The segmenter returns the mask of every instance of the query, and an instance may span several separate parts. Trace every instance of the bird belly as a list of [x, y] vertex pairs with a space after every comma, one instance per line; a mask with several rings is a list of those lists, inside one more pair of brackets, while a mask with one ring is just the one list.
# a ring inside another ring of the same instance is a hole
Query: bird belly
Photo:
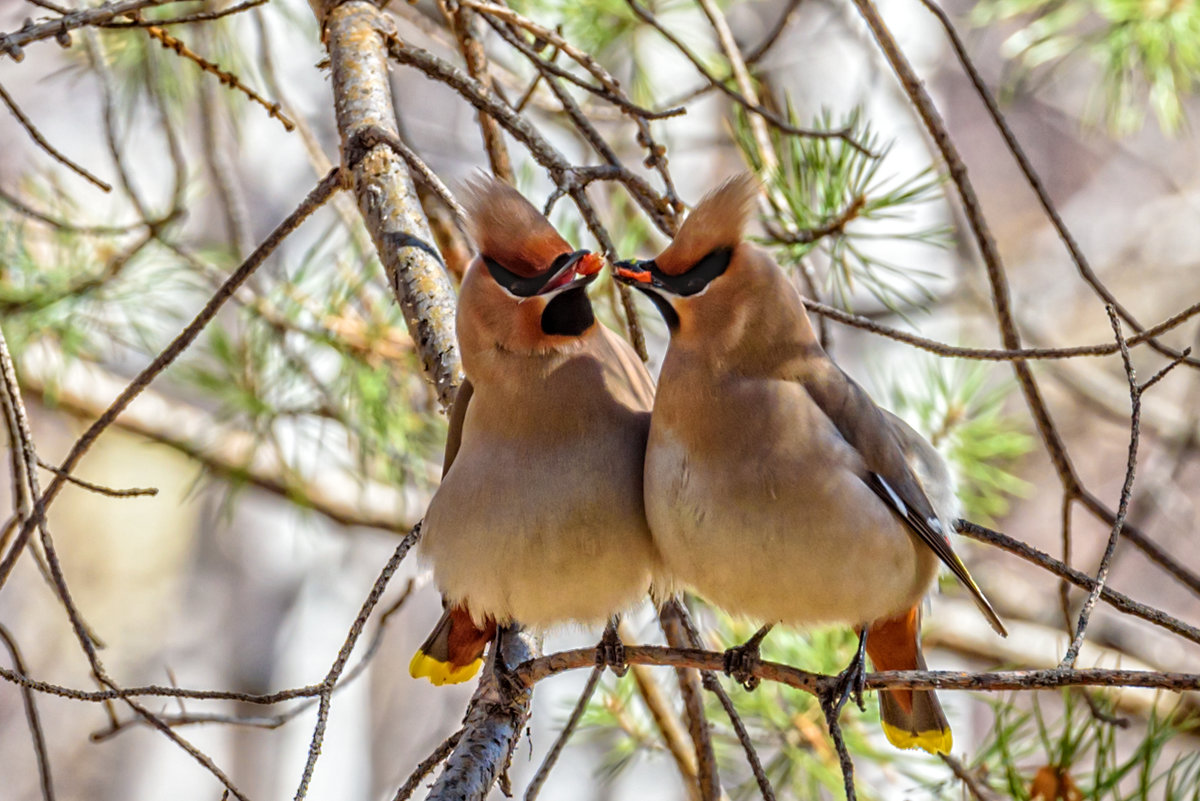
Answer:
[[[513, 621], [541, 630], [564, 622], [597, 623], [640, 602], [646, 596], [656, 558], [644, 518], [637, 472], [631, 468], [630, 486], [614, 493], [611, 483], [602, 494], [599, 490], [608, 469], [580, 470], [577, 461], [572, 469], [541, 471], [534, 477], [528, 476], [528, 465], [489, 465], [492, 469], [451, 471], [428, 509], [421, 551], [432, 566], [436, 583], [450, 603], [464, 602], [475, 619], [490, 617], [504, 624]], [[530, 501], [530, 486], [538, 486], [543, 502]]]
[[919, 601], [937, 575], [936, 555], [916, 540], [853, 472], [837, 468], [819, 474], [789, 460], [738, 463], [697, 460], [680, 441], [652, 433], [646, 472], [647, 518], [673, 587], [689, 589], [729, 613], [759, 621], [806, 625], [833, 623], [861, 624], [906, 610]]

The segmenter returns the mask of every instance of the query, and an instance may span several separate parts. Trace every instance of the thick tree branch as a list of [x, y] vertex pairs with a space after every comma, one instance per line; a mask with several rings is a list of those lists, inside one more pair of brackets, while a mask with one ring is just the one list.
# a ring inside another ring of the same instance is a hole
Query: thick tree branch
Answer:
[[[529, 715], [532, 692], [531, 686], [512, 679], [511, 670], [541, 653], [539, 644], [527, 634], [505, 628], [499, 637], [500, 649], [493, 648], [493, 655], [467, 710], [461, 738], [427, 797], [427, 801], [482, 801], [499, 778], [506, 787], [502, 775], [506, 771]], [[595, 651], [593, 647], [591, 666], [595, 665]], [[497, 670], [496, 661], [502, 664]]]
[[461, 366], [455, 338], [455, 295], [404, 158], [383, 143], [364, 145], [363, 135], [377, 128], [398, 139], [398, 130], [388, 77], [386, 43], [394, 34], [394, 26], [375, 4], [361, 0], [338, 3], [331, 0], [314, 1], [315, 10], [322, 25], [332, 64], [334, 100], [344, 161], [352, 177], [359, 207], [388, 276], [419, 354], [443, 406], [448, 409], [461, 378]]

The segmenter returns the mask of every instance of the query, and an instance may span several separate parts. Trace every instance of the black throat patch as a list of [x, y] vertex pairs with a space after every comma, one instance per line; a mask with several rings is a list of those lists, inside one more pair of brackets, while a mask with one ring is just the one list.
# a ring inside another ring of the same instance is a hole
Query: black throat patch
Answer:
[[595, 321], [592, 306], [586, 292], [586, 286], [578, 286], [561, 292], [549, 301], [542, 313], [540, 322], [543, 333], [548, 335], [579, 336], [591, 327]]

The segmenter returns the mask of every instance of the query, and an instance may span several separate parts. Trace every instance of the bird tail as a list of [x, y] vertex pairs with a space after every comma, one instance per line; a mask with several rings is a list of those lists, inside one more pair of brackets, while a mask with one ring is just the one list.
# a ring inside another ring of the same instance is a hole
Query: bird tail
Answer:
[[[879, 691], [880, 709], [883, 728], [888, 740], [895, 746], [902, 749], [920, 748], [932, 754], [949, 753], [952, 747], [952, 733], [938, 699], [932, 690], [891, 689]], [[895, 618], [874, 622], [868, 629], [866, 649], [876, 670], [926, 670], [926, 664], [921, 652], [919, 636], [920, 614], [919, 607], [915, 606]]]
[[487, 643], [494, 637], [496, 623], [489, 619], [482, 629], [475, 624], [465, 606], [454, 606], [446, 609], [431, 633], [413, 656], [409, 668], [412, 678], [426, 678], [435, 686], [461, 683], [469, 680], [478, 672]]

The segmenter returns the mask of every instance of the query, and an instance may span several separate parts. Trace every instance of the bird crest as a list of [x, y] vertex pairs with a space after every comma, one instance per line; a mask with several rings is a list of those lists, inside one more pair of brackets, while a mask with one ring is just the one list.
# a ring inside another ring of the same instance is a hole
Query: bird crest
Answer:
[[494, 177], [482, 175], [467, 182], [465, 186], [466, 224], [480, 254], [493, 260], [516, 275], [528, 278], [544, 273], [561, 254], [572, 252], [571, 248], [542, 214], [514, 188]]
[[753, 210], [760, 187], [757, 178], [747, 172], [734, 176], [706, 195], [687, 218], [670, 245], [655, 260], [660, 271], [668, 275], [681, 275], [689, 270], [708, 254], [720, 248], [733, 248], [742, 241], [746, 225]]

